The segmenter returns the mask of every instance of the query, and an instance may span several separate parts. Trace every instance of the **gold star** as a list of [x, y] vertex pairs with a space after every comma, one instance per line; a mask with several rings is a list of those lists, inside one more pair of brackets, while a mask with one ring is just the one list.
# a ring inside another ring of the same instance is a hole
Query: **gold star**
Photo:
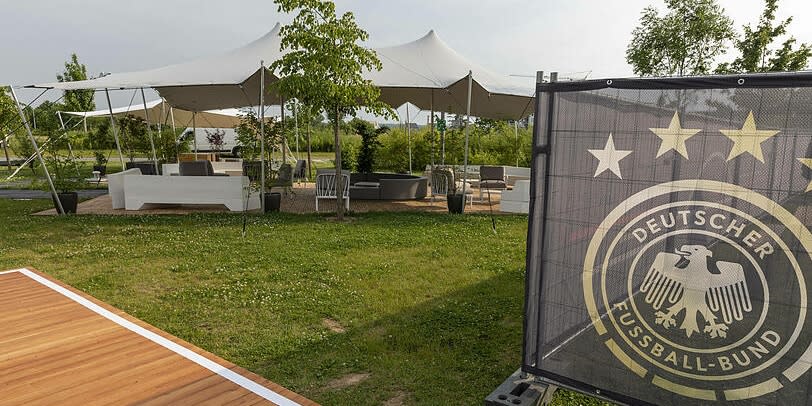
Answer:
[[[812, 158], [799, 158], [798, 160], [806, 166], [811, 169], [812, 169]], [[812, 191], [812, 182], [810, 182], [805, 192], [808, 192]]]
[[619, 164], [619, 162], [633, 152], [632, 150], [617, 150], [615, 147], [611, 132], [603, 149], [588, 149], [589, 153], [599, 160], [598, 166], [593, 177], [596, 177], [608, 170], [615, 174], [618, 178], [622, 179], [621, 170]]
[[751, 110], [745, 121], [741, 130], [719, 130], [725, 135], [731, 139], [734, 143], [733, 147], [727, 160], [729, 161], [738, 156], [746, 152], [750, 154], [764, 164], [764, 160], [761, 147], [761, 143], [780, 132], [781, 131], [763, 130], [757, 130], [752, 111]]
[[685, 143], [688, 139], [703, 130], [700, 129], [685, 129], [681, 128], [678, 112], [676, 110], [668, 128], [650, 128], [650, 130], [662, 140], [657, 155], [659, 157], [668, 151], [672, 149], [688, 160], [688, 154]]

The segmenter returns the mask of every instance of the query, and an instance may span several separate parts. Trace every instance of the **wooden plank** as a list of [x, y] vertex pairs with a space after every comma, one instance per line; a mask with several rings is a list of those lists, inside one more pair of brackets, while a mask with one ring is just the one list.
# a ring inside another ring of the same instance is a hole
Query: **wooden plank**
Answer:
[[[315, 403], [278, 385], [128, 315], [123, 312], [35, 271], [0, 273], [0, 326], [7, 326], [0, 330], [0, 390], [3, 402], [18, 404], [38, 403], [67, 405], [148, 403], [154, 404], [272, 404], [262, 396], [278, 396], [303, 405], [311, 405]], [[217, 373], [202, 365], [210, 365]]]

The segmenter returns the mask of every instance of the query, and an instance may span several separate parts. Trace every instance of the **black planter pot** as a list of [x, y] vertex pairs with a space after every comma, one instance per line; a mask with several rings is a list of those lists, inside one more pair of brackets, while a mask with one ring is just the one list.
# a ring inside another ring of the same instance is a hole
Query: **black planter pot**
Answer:
[[448, 194], [447, 199], [448, 209], [449, 213], [461, 214], [464, 210], [464, 194]]
[[[65, 213], [75, 214], [77, 212], [78, 198], [78, 192], [67, 192], [65, 193], [57, 193], [60, 202]], [[55, 209], [59, 212], [59, 206], [56, 201], [57, 200], [52, 197]]]
[[106, 176], [106, 165], [101, 166], [99, 165], [94, 165], [93, 167], [93, 171], [98, 171], [102, 177], [105, 176]]
[[265, 193], [264, 195], [265, 213], [272, 212], [276, 212], [280, 211], [281, 201], [281, 193], [275, 192], [270, 193]]

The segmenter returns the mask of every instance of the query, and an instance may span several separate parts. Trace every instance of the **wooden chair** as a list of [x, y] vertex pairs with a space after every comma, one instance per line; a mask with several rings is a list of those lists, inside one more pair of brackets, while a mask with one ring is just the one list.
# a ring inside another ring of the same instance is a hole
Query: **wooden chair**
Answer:
[[[334, 174], [323, 173], [316, 176], [316, 211], [319, 212], [319, 199], [333, 199], [337, 200], [336, 175]], [[343, 181], [343, 197], [346, 209], [349, 210], [350, 198], [349, 194], [350, 184], [350, 179], [349, 175], [342, 175]]]

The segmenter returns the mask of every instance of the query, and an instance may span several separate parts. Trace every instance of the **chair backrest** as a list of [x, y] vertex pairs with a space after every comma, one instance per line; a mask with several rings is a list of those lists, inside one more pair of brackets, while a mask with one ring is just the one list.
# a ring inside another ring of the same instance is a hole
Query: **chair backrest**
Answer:
[[505, 181], [505, 168], [501, 166], [484, 166], [480, 166], [480, 180], [498, 180]]
[[[336, 186], [336, 175], [334, 174], [323, 173], [318, 175], [317, 174], [316, 185], [316, 197], [337, 197]], [[343, 195], [345, 198], [349, 197], [350, 179], [349, 175], [343, 174]]]
[[431, 186], [433, 195], [447, 195], [450, 191], [450, 186], [453, 185], [453, 173], [447, 170], [441, 169], [436, 169], [432, 173]]
[[206, 160], [200, 160], [196, 161], [179, 162], [179, 176], [212, 176], [214, 173], [213, 168], [210, 161]]
[[301, 160], [297, 160], [295, 167], [293, 171], [293, 178], [298, 179], [302, 179], [306, 178], [306, 162], [307, 161], [299, 159]]
[[285, 163], [280, 166], [278, 170], [276, 180], [274, 184], [278, 186], [292, 186], [293, 175], [292, 174], [292, 168], [290, 164]]
[[141, 170], [141, 175], [157, 175], [154, 161], [141, 161], [137, 162], [125, 162], [125, 169], [130, 169], [137, 168]]

